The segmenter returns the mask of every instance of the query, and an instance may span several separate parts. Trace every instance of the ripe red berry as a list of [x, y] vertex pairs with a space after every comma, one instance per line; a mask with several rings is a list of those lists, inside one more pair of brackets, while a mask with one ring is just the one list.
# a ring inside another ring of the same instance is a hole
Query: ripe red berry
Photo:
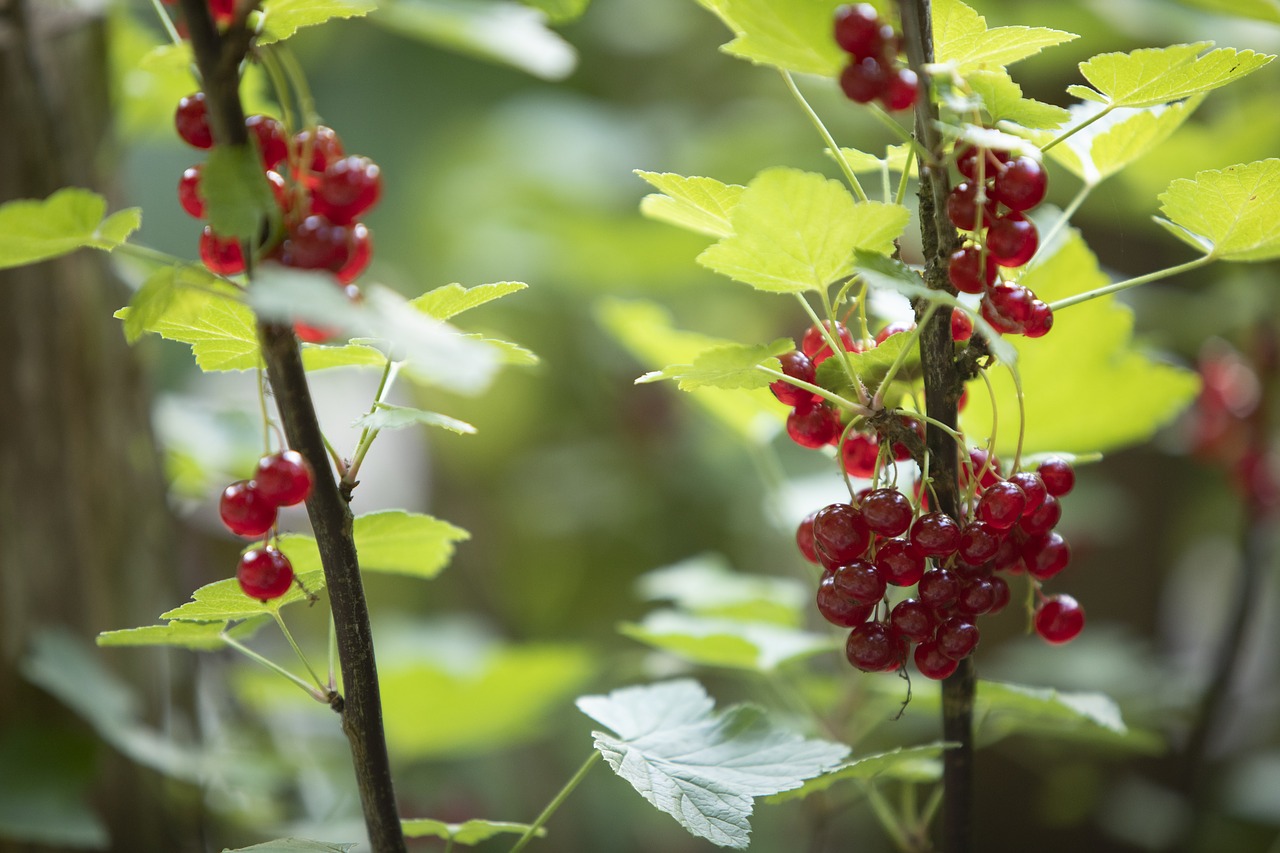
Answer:
[[993, 558], [998, 550], [1002, 537], [1000, 531], [985, 521], [977, 520], [969, 523], [962, 531], [957, 552], [960, 559], [970, 566], [979, 566]]
[[[801, 341], [801, 352], [812, 360], [815, 367], [832, 355], [832, 351], [821, 328], [817, 326], [811, 326], [805, 331]], [[845, 352], [855, 352], [860, 350], [855, 347], [855, 342], [852, 335], [845, 325], [837, 321], [835, 325], [835, 333], [839, 338]], [[824, 322], [825, 326], [830, 329], [830, 322]]]
[[955, 342], [963, 342], [967, 341], [971, 338], [974, 328], [973, 322], [968, 313], [959, 308], [953, 308], [951, 319], [951, 327], [952, 337]]
[[283, 125], [273, 117], [258, 114], [247, 117], [245, 121], [246, 127], [256, 139], [261, 160], [264, 169], [273, 169], [288, 158], [288, 145]]
[[186, 169], [181, 176], [178, 186], [178, 199], [181, 206], [187, 213], [199, 220], [204, 217], [205, 207], [204, 201], [199, 192], [199, 183], [203, 165], [196, 165]]
[[220, 497], [219, 514], [224, 524], [232, 533], [249, 538], [256, 538], [265, 534], [275, 523], [277, 511], [277, 504], [261, 495], [253, 481], [243, 480], [228, 485]]
[[865, 604], [851, 599], [836, 587], [834, 574], [828, 573], [820, 580], [816, 596], [816, 604], [821, 615], [829, 622], [840, 627], [850, 628], [863, 623], [869, 618], [874, 609], [875, 604]]
[[237, 572], [237, 579], [242, 590], [246, 595], [264, 602], [284, 595], [293, 583], [294, 573], [290, 562], [284, 554], [270, 545], [262, 547], [250, 549], [241, 556]]
[[1069, 545], [1059, 533], [1052, 531], [1041, 536], [1028, 539], [1022, 547], [1021, 552], [1028, 573], [1037, 579], [1042, 581], [1050, 579], [1064, 569], [1069, 563], [1071, 554]]
[[869, 57], [861, 60], [852, 59], [842, 72], [839, 79], [839, 84], [846, 97], [857, 103], [866, 104], [880, 97], [886, 90], [891, 76], [878, 57]]
[[893, 607], [889, 619], [890, 629], [901, 637], [913, 642], [924, 642], [932, 637], [936, 628], [936, 620], [931, 609], [918, 600], [909, 598], [901, 601]]
[[837, 567], [833, 573], [835, 586], [844, 595], [863, 604], [875, 604], [882, 600], [885, 594], [886, 582], [874, 565], [864, 560], [859, 559]]
[[995, 177], [993, 189], [994, 198], [1009, 209], [1016, 211], [1025, 211], [1035, 207], [1043, 200], [1047, 189], [1047, 173], [1040, 162], [1030, 157], [1020, 156], [1009, 162]]
[[350, 239], [347, 263], [336, 272], [336, 277], [341, 284], [349, 284], [357, 278], [367, 267], [372, 257], [372, 242], [369, 230], [363, 223], [355, 222], [349, 226]]
[[[979, 206], [977, 198], [980, 185], [975, 182], [966, 181], [956, 185], [949, 193], [946, 206], [948, 217], [956, 228], [966, 231], [976, 231], [979, 227], [978, 216]], [[985, 228], [996, 218], [996, 204], [984, 191], [984, 200], [981, 206], [982, 215], [981, 226]]]
[[191, 146], [201, 149], [210, 149], [213, 144], [213, 137], [208, 123], [206, 100], [203, 92], [197, 92], [181, 98], [175, 112], [175, 125], [178, 135]]
[[859, 503], [867, 526], [874, 532], [885, 537], [893, 537], [903, 533], [909, 528], [914, 514], [910, 500], [896, 489], [882, 488], [867, 492]]
[[324, 172], [328, 165], [344, 156], [344, 150], [340, 139], [333, 129], [319, 124], [314, 130], [303, 130], [294, 135], [292, 142], [292, 161], [300, 164], [309, 147], [310, 156], [305, 168], [312, 175], [301, 175], [313, 186], [318, 183], [320, 175]]
[[835, 503], [825, 507], [816, 514], [813, 526], [815, 549], [824, 566], [831, 568], [850, 563], [862, 557], [871, 541], [872, 535], [858, 509], [849, 504]]
[[985, 294], [979, 304], [980, 316], [999, 334], [1014, 334], [1021, 333], [1023, 329], [1022, 325], [1004, 316], [994, 305], [991, 299]]
[[1021, 471], [1010, 474], [1009, 481], [1019, 486], [1023, 491], [1026, 501], [1023, 512], [1024, 515], [1030, 514], [1042, 504], [1044, 499], [1048, 495], [1044, 482], [1037, 473], [1028, 471]]
[[254, 477], [259, 495], [279, 506], [290, 506], [303, 502], [309, 495], [314, 481], [314, 477], [311, 467], [300, 453], [290, 449], [262, 457], [259, 461]]
[[888, 584], [903, 587], [909, 587], [919, 582], [925, 571], [925, 557], [905, 539], [890, 539], [879, 542], [876, 553], [875, 564], [881, 575]]
[[839, 436], [841, 427], [838, 416], [832, 408], [821, 402], [815, 403], [811, 401], [798, 404], [788, 416], [786, 423], [787, 434], [798, 444], [804, 447], [814, 449], [827, 445]]
[[919, 516], [910, 528], [910, 540], [914, 547], [925, 556], [944, 557], [954, 553], [958, 549], [961, 537], [961, 531], [954, 519], [942, 512], [932, 512]]
[[1042, 337], [1050, 331], [1053, 325], [1053, 315], [1052, 308], [1046, 303], [1039, 299], [1034, 299], [1031, 304], [1029, 317], [1023, 325], [1023, 334], [1030, 338]]
[[979, 149], [971, 145], [966, 145], [956, 151], [956, 166], [961, 175], [970, 180], [979, 180], [979, 165], [981, 161], [981, 177], [985, 182], [995, 177], [1009, 160], [1009, 155], [1006, 151], [987, 149]]
[[334, 224], [322, 215], [311, 215], [292, 225], [280, 249], [280, 260], [284, 265], [302, 269], [337, 271], [343, 268], [349, 260], [351, 248], [351, 234], [347, 226]]
[[813, 530], [813, 522], [817, 511], [809, 514], [798, 524], [795, 536], [797, 546], [806, 560], [813, 563], [819, 563], [818, 555], [814, 549]]
[[[957, 600], [956, 607], [961, 613], [976, 616], [989, 612], [993, 607], [997, 600], [996, 578], [979, 577], [967, 581], [962, 588]], [[1006, 598], [1008, 593], [1006, 584]]]
[[1026, 515], [1019, 521], [1018, 529], [1028, 536], [1036, 536], [1046, 534], [1056, 526], [1061, 517], [1061, 506], [1055, 497], [1049, 494], [1034, 511]]
[[936, 568], [926, 571], [918, 583], [917, 592], [919, 599], [936, 613], [943, 611], [955, 604], [963, 586], [961, 578], [946, 568]]
[[[815, 379], [815, 369], [811, 360], [802, 351], [794, 350], [779, 356], [782, 373], [794, 379], [812, 384]], [[783, 380], [777, 380], [770, 384], [770, 389], [776, 398], [787, 405], [796, 406], [810, 400], [813, 396], [811, 392]]]
[[841, 445], [840, 452], [841, 460], [845, 470], [850, 476], [864, 478], [868, 478], [874, 475], [875, 467], [879, 452], [879, 442], [877, 436], [854, 432], [850, 432]]
[[851, 664], [860, 670], [867, 672], [881, 672], [895, 670], [901, 666], [905, 658], [907, 647], [903, 639], [894, 635], [886, 624], [879, 622], [866, 622], [853, 629], [846, 642], [846, 655]]
[[890, 337], [894, 335], [910, 331], [915, 328], [915, 324], [910, 322], [900, 321], [889, 324], [884, 327], [881, 331], [877, 333], [874, 340], [877, 346], [881, 344]]
[[991, 455], [984, 448], [977, 447], [969, 449], [969, 459], [968, 467], [962, 469], [961, 474], [962, 481], [966, 481], [973, 476], [977, 476], [980, 488], [984, 490], [1001, 481], [999, 459]]
[[234, 275], [244, 271], [245, 265], [241, 247], [235, 238], [224, 238], [214, 233], [211, 227], [205, 226], [200, 237], [199, 246], [200, 257], [207, 268], [214, 273], [225, 275]]
[[885, 85], [879, 96], [886, 110], [893, 112], [909, 109], [915, 104], [919, 94], [919, 82], [918, 77], [914, 71], [906, 67], [900, 67], [890, 74]]
[[1064, 495], [1070, 492], [1074, 486], [1075, 476], [1072, 466], [1065, 460], [1058, 457], [1053, 457], [1045, 460], [1038, 466], [1037, 471], [1044, 483], [1048, 494], [1056, 497]]
[[958, 666], [958, 661], [948, 657], [939, 649], [935, 641], [929, 640], [919, 644], [914, 651], [914, 661], [921, 674], [931, 679], [940, 680], [947, 678], [954, 673]]
[[1034, 621], [1035, 629], [1040, 636], [1050, 643], [1057, 644], [1068, 642], [1081, 632], [1085, 619], [1085, 613], [1074, 598], [1068, 595], [1048, 596], [1035, 613]]
[[978, 294], [996, 281], [997, 274], [996, 263], [989, 253], [985, 260], [985, 272], [980, 272], [981, 252], [979, 247], [970, 245], [957, 250], [950, 255], [948, 263], [948, 277], [954, 287], [961, 292]]
[[327, 165], [313, 194], [313, 210], [338, 224], [349, 224], [375, 204], [381, 193], [380, 168], [368, 158], [359, 156], [349, 156], [335, 160]]
[[1038, 246], [1038, 234], [1034, 224], [1019, 213], [1011, 212], [992, 221], [987, 231], [986, 243], [988, 252], [999, 266], [1008, 267], [1017, 267], [1023, 265], [1033, 257]]
[[1032, 314], [1035, 297], [1033, 292], [1021, 285], [1002, 282], [987, 289], [985, 297], [999, 315], [1021, 329], [1025, 329], [1025, 324]]
[[979, 642], [979, 632], [977, 626], [970, 618], [963, 616], [953, 616], [943, 621], [937, 628], [935, 639], [939, 651], [952, 659], [959, 660], [969, 656]]
[[986, 613], [993, 614], [1000, 612], [1008, 605], [1011, 597], [1010, 589], [1007, 582], [1001, 576], [994, 576], [988, 580], [994, 588], [993, 602]]
[[1026, 497], [1017, 485], [1008, 481], [1000, 481], [985, 490], [979, 499], [976, 513], [978, 518], [997, 530], [1007, 530], [1012, 527], [1021, 519], [1026, 503]]
[[842, 5], [836, 9], [834, 21], [834, 36], [837, 43], [841, 48], [858, 59], [880, 56], [884, 48], [880, 33], [881, 24], [875, 7], [868, 3], [860, 3], [849, 5]]

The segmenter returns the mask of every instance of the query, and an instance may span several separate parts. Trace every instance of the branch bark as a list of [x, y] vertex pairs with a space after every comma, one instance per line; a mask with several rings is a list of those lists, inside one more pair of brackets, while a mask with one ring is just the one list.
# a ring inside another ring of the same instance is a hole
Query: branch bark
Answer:
[[[324, 569], [336, 633], [345, 696], [330, 703], [340, 714], [350, 748], [371, 848], [377, 853], [400, 853], [406, 849], [397, 809], [384, 731], [372, 632], [353, 535], [353, 517], [348, 503], [341, 494], [331, 467], [314, 408], [296, 337], [288, 325], [261, 323], [258, 330], [263, 357], [289, 445], [304, 456], [318, 476], [306, 505]], [[251, 43], [241, 15], [221, 34], [213, 24], [205, 0], [181, 0], [207, 103], [209, 118], [216, 144], [245, 145], [248, 139], [239, 92], [239, 66]]]

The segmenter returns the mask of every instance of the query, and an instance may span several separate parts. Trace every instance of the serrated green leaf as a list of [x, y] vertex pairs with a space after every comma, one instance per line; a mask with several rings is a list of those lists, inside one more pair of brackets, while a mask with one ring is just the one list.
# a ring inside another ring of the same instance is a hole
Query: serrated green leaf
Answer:
[[576, 66], [577, 56], [572, 46], [556, 33], [546, 27], [544, 13], [508, 0], [395, 0], [385, 4], [369, 20], [401, 35], [487, 61], [511, 66], [544, 79], [557, 80], [567, 77]]
[[473, 434], [477, 431], [473, 425], [439, 413], [382, 403], [378, 403], [373, 411], [362, 416], [353, 423], [355, 427], [374, 430], [397, 429], [418, 425], [442, 428], [460, 434]]
[[372, 0], [263, 0], [262, 9], [264, 14], [262, 34], [258, 38], [258, 44], [268, 44], [289, 38], [300, 29], [321, 24], [334, 19], [344, 19], [363, 16], [377, 9], [377, 3]]
[[135, 293], [124, 315], [123, 324], [126, 340], [133, 343], [160, 321], [171, 308], [180, 289], [184, 287], [198, 287], [219, 288], [225, 286], [218, 277], [199, 264], [189, 264], [159, 268], [150, 275]]
[[[430, 819], [402, 819], [401, 824], [404, 835], [411, 838], [426, 837], [435, 837], [466, 846], [472, 846], [503, 834], [524, 835], [530, 828], [530, 824], [473, 819], [462, 823], [451, 823]], [[534, 834], [538, 837], [545, 837], [546, 830], [540, 827]]]
[[852, 759], [824, 774], [809, 780], [799, 788], [769, 797], [767, 802], [776, 803], [803, 798], [815, 793], [826, 790], [838, 783], [851, 780], [891, 779], [919, 784], [934, 782], [941, 778], [942, 766], [940, 758], [947, 747], [945, 743], [938, 742], [914, 747], [901, 747], [885, 752]]
[[533, 366], [540, 362], [539, 357], [531, 351], [519, 345], [509, 341], [477, 335], [467, 335], [480, 341], [496, 350], [500, 363], [512, 366]]
[[349, 344], [337, 346], [330, 346], [302, 343], [301, 348], [304, 367], [309, 371], [351, 366], [366, 366], [382, 368], [386, 364], [387, 356], [375, 347], [358, 344]]
[[788, 168], [772, 168], [760, 173], [747, 187], [731, 215], [733, 234], [708, 247], [697, 259], [703, 266], [767, 292], [798, 293], [810, 290], [823, 291], [836, 280], [850, 273], [855, 248], [887, 255], [893, 250], [893, 241], [903, 233], [910, 215], [904, 206], [874, 202], [857, 203], [841, 184], [817, 174]]
[[671, 610], [659, 610], [646, 615], [640, 623], [623, 623], [618, 629], [624, 636], [668, 652], [696, 664], [769, 672], [788, 662], [837, 649], [843, 645], [843, 639], [768, 623], [693, 615]]
[[1185, 5], [1192, 6], [1227, 15], [1254, 19], [1273, 23], [1280, 24], [1280, 0], [1179, 0]]
[[[606, 329], [645, 367], [655, 369], [674, 363], [690, 363], [700, 352], [733, 342], [673, 328], [670, 315], [663, 307], [644, 301], [602, 300], [597, 307], [597, 315]], [[766, 445], [781, 428], [787, 409], [767, 390], [734, 390], [703, 388], [691, 398], [734, 434], [750, 444]]]
[[263, 221], [276, 214], [277, 207], [271, 187], [265, 177], [258, 152], [253, 145], [216, 145], [210, 151], [201, 175], [200, 188], [210, 228], [222, 238], [255, 239], [261, 234]]
[[726, 237], [733, 233], [730, 218], [745, 188], [740, 185], [723, 183], [708, 177], [686, 177], [670, 173], [655, 173], [636, 170], [636, 174], [660, 191], [646, 196], [641, 200], [640, 209], [645, 216], [699, 233], [718, 238]]
[[992, 124], [1008, 121], [1030, 129], [1051, 129], [1060, 127], [1070, 116], [1069, 110], [1024, 97], [1020, 86], [1003, 70], [989, 71], [975, 71], [968, 74], [964, 80], [980, 98]]
[[[1078, 453], [1103, 452], [1145, 441], [1195, 398], [1199, 384], [1195, 374], [1147, 355], [1132, 342], [1133, 312], [1113, 297], [1101, 297], [1055, 312], [1053, 331], [1038, 340], [1014, 338], [1004, 342], [1018, 351], [1017, 367], [1025, 394], [1026, 423], [1023, 453], [1062, 451]], [[1055, 252], [1025, 271], [1020, 281], [1047, 303], [1111, 283], [1077, 232], [1070, 229]], [[1007, 370], [992, 370], [988, 374], [994, 388], [1000, 426], [995, 450], [1011, 456], [1017, 445], [1018, 395]], [[992, 433], [992, 410], [985, 384], [979, 380], [970, 391], [968, 405], [961, 415], [962, 426], [970, 441], [983, 442]]]
[[581, 16], [589, 5], [590, 0], [520, 0], [526, 5], [542, 10], [547, 16], [548, 21], [553, 24], [562, 24], [570, 22]]
[[780, 339], [768, 345], [727, 345], [714, 347], [698, 354], [690, 364], [673, 365], [645, 375], [636, 380], [637, 384], [667, 379], [676, 380], [681, 390], [693, 390], [699, 388], [748, 389], [768, 387], [777, 378], [757, 369], [762, 365], [780, 373], [781, 366], [775, 357], [794, 349], [794, 342], [789, 339]]
[[[910, 146], [906, 144], [888, 145], [884, 159], [852, 148], [840, 148], [840, 155], [849, 166], [852, 171], [858, 174], [880, 172], [887, 167], [890, 172], [901, 174], [909, 165], [913, 177], [918, 175], [918, 165]], [[824, 152], [831, 156], [829, 149]]]
[[[1269, 63], [1274, 57], [1249, 50], [1239, 51], [1227, 47], [1201, 53], [1213, 43], [1206, 41], [1163, 48], [1145, 48], [1126, 53], [1105, 53], [1080, 64], [1080, 71], [1097, 91], [1091, 98], [1112, 107], [1143, 107], [1172, 102], [1215, 89], [1241, 78]], [[1084, 97], [1087, 91], [1073, 86], [1071, 93]]]
[[166, 624], [103, 632], [98, 635], [96, 641], [99, 646], [171, 646], [199, 650], [213, 650], [225, 648], [222, 634], [227, 622], [186, 622], [174, 621]]
[[321, 842], [290, 837], [270, 841], [246, 847], [233, 849], [225, 848], [222, 853], [346, 853], [358, 845], [354, 843], [339, 843]]
[[54, 258], [87, 247], [110, 251], [120, 245], [141, 223], [141, 211], [136, 208], [122, 210], [104, 219], [107, 203], [104, 197], [85, 189], [68, 187], [59, 190], [43, 200], [25, 199], [10, 201], [0, 205], [0, 269], [11, 268]]
[[[1203, 100], [1204, 95], [1195, 95], [1180, 103], [1132, 109], [1117, 109], [1088, 125], [1061, 144], [1051, 148], [1048, 154], [1088, 184], [1094, 186], [1123, 169], [1164, 142], [1184, 122]], [[1070, 110], [1076, 123], [1083, 122], [1105, 108], [1089, 101]]]
[[[850, 372], [859, 379], [866, 390], [873, 391], [879, 387], [891, 367], [901, 356], [903, 360], [895, 379], [910, 382], [921, 379], [918, 339], [913, 339], [912, 334], [902, 333], [889, 336], [882, 343], [859, 352], [838, 353], [823, 361], [817, 368], [817, 383], [849, 399], [857, 396], [849, 376]], [[846, 371], [840, 361], [841, 355], [850, 368]], [[909, 348], [907, 355], [901, 355]]]
[[[203, 371], [241, 371], [257, 368], [261, 362], [256, 323], [253, 312], [240, 301], [236, 290], [221, 283], [218, 290], [179, 288], [173, 293], [164, 313], [151, 321], [138, 324], [147, 331], [191, 346], [197, 364]], [[129, 324], [131, 308], [122, 308], [113, 315]]]
[[935, 55], [937, 62], [953, 64], [960, 75], [979, 70], [990, 70], [1003, 67], [1036, 54], [1045, 48], [1073, 40], [1079, 36], [1067, 32], [1041, 27], [1005, 26], [988, 29], [985, 18], [959, 0], [936, 0], [932, 5]]
[[1270, 159], [1247, 164], [1197, 173], [1194, 179], [1177, 179], [1160, 198], [1162, 211], [1173, 224], [1208, 242], [1208, 254], [1217, 259], [1232, 261], [1263, 261], [1280, 257], [1280, 159]]
[[692, 834], [722, 846], [745, 848], [749, 841], [752, 798], [790, 790], [835, 765], [849, 753], [846, 745], [807, 739], [773, 725], [760, 708], [738, 704], [718, 714], [701, 685], [691, 680], [678, 680], [654, 685], [618, 689], [605, 696], [584, 696], [577, 700], [578, 709], [617, 734], [594, 732], [595, 745], [612, 768], [654, 806], [672, 816]]
[[[182, 621], [223, 623], [249, 619], [278, 613], [282, 607], [301, 601], [307, 600], [308, 596], [296, 584], [281, 597], [265, 602], [251, 598], [243, 593], [236, 578], [229, 578], [200, 587], [192, 595], [192, 601], [161, 614], [160, 619]], [[296, 569], [299, 582], [311, 593], [316, 593], [325, 587], [323, 571], [301, 571]], [[293, 553], [286, 551], [292, 562]]]
[[735, 35], [734, 39], [722, 48], [726, 53], [762, 65], [767, 65], [795, 72], [835, 77], [848, 60], [830, 35], [835, 4], [810, 0], [698, 0], [699, 4], [716, 14]]
[[636, 585], [639, 596], [646, 601], [668, 600], [682, 610], [701, 616], [726, 618], [752, 622], [764, 622], [791, 627], [799, 626], [812, 602], [813, 593], [811, 587], [796, 579], [771, 576], [745, 574], [733, 570], [721, 555], [708, 554], [687, 559], [675, 564], [650, 571], [638, 578]]
[[410, 300], [409, 304], [426, 315], [441, 321], [447, 320], [463, 312], [527, 288], [527, 283], [510, 281], [478, 285], [468, 288], [456, 283], [445, 285], [434, 289], [414, 299]]
[[385, 510], [355, 517], [353, 530], [362, 570], [402, 574], [428, 579], [437, 575], [451, 561], [456, 543], [468, 540], [471, 535], [467, 531], [432, 516], [398, 510]]

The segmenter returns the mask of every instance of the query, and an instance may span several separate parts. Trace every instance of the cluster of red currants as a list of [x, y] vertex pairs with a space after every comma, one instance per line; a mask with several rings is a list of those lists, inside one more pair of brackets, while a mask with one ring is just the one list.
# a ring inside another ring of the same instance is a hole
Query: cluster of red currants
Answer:
[[[261, 457], [252, 479], [238, 481], [227, 486], [220, 497], [219, 512], [224, 525], [234, 534], [252, 539], [263, 537], [276, 526], [278, 508], [302, 503], [309, 496], [314, 480], [312, 470], [302, 455], [291, 449]], [[237, 572], [239, 584], [246, 595], [264, 602], [284, 595], [295, 580], [293, 570], [288, 558], [273, 545], [265, 541], [259, 546], [247, 550], [241, 557]]]
[[874, 6], [867, 3], [840, 6], [835, 13], [834, 34], [837, 44], [851, 56], [839, 79], [841, 88], [847, 97], [857, 103], [866, 104], [878, 99], [888, 111], [898, 111], [912, 108], [919, 94], [919, 78], [911, 69], [899, 63], [898, 57], [901, 52], [901, 40], [892, 25], [882, 22]]
[[966, 145], [956, 151], [956, 168], [965, 179], [952, 188], [945, 208], [954, 227], [971, 234], [967, 244], [950, 255], [948, 271], [951, 283], [960, 292], [981, 294], [980, 315], [1000, 333], [1022, 334], [1033, 338], [1045, 335], [1053, 325], [1052, 309], [1024, 285], [998, 280], [997, 267], [1014, 268], [1024, 265], [1035, 255], [1039, 241], [1036, 225], [1023, 215], [1042, 201], [1047, 189], [1047, 172], [1037, 159], [1025, 155], [1012, 158], [1005, 152]]
[[[996, 461], [979, 449], [970, 452], [962, 483], [973, 494], [963, 526], [942, 511], [918, 511], [908, 497], [893, 487], [860, 491], [852, 503], [833, 503], [806, 517], [797, 528], [796, 541], [805, 558], [824, 567], [816, 598], [819, 611], [831, 624], [852, 629], [846, 643], [846, 656], [854, 667], [867, 672], [895, 671], [904, 666], [912, 643], [916, 668], [929, 679], [947, 678], [979, 643], [978, 615], [999, 613], [1010, 601], [1010, 588], [1003, 574], [1028, 574], [1036, 585], [1038, 601], [1034, 618], [1035, 631], [1050, 643], [1065, 643], [1082, 631], [1085, 613], [1068, 595], [1044, 596], [1039, 584], [1059, 573], [1070, 560], [1070, 548], [1054, 529], [1062, 513], [1058, 499], [1075, 485], [1072, 467], [1061, 459], [1047, 459], [1034, 471], [1020, 471], [1001, 478]], [[889, 606], [886, 596], [888, 586], [916, 587], [916, 594]]]
[[[283, 226], [266, 240], [262, 258], [290, 267], [331, 272], [348, 297], [355, 300], [360, 294], [353, 281], [366, 269], [373, 253], [369, 228], [357, 219], [374, 206], [381, 194], [380, 168], [367, 157], [346, 155], [338, 135], [325, 125], [301, 131], [289, 139], [282, 124], [268, 115], [252, 115], [245, 122], [256, 143], [264, 173], [272, 189]], [[200, 257], [209, 270], [229, 276], [245, 271], [245, 259], [240, 241], [219, 235], [206, 224], [199, 242]], [[203, 91], [181, 98], [174, 117], [178, 135], [194, 148], [209, 149], [213, 143]], [[205, 217], [205, 202], [201, 192], [202, 165], [196, 165], [185, 170], [178, 184], [178, 198], [184, 210], [198, 219]], [[299, 323], [294, 326], [300, 338], [313, 343], [328, 339], [331, 333]]]

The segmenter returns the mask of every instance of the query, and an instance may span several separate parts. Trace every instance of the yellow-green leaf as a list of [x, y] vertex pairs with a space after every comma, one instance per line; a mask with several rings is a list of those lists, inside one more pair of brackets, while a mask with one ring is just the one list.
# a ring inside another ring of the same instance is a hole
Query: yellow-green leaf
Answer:
[[377, 9], [377, 3], [372, 0], [264, 0], [262, 7], [264, 15], [263, 32], [258, 39], [259, 44], [267, 44], [288, 38], [301, 28], [321, 24], [332, 19], [358, 17], [363, 16]]
[[961, 76], [972, 71], [997, 69], [1034, 55], [1046, 48], [1078, 38], [1075, 34], [1043, 27], [1005, 26], [988, 29], [985, 18], [959, 0], [937, 0], [932, 4], [935, 54], [937, 62], [953, 64]]
[[[474, 819], [459, 823], [451, 823], [430, 819], [402, 819], [401, 824], [404, 835], [411, 838], [426, 837], [437, 837], [455, 844], [472, 846], [503, 834], [524, 835], [532, 825], [511, 822]], [[540, 827], [534, 834], [538, 837], [546, 836], [546, 830]]]
[[1217, 259], [1235, 261], [1263, 261], [1280, 257], [1280, 159], [1269, 159], [1248, 164], [1197, 173], [1194, 179], [1177, 179], [1160, 198], [1162, 211], [1170, 222], [1158, 220], [1181, 238]]
[[[204, 371], [240, 371], [257, 368], [261, 361], [255, 318], [250, 308], [240, 301], [229, 287], [224, 285], [224, 293], [192, 288], [179, 288], [174, 291], [163, 313], [137, 326], [168, 339], [190, 344], [198, 366]], [[113, 315], [131, 325], [131, 308], [122, 308]]]
[[105, 218], [107, 203], [104, 197], [85, 189], [69, 187], [59, 190], [43, 200], [24, 199], [7, 202], [0, 206], [0, 269], [15, 267], [50, 259], [87, 247], [110, 251], [124, 242], [141, 224], [141, 211], [136, 208], [125, 209]]
[[669, 379], [676, 380], [681, 391], [700, 388], [749, 389], [766, 387], [778, 378], [756, 369], [762, 365], [779, 372], [782, 368], [776, 357], [794, 349], [794, 342], [789, 339], [780, 339], [768, 345], [742, 345], [734, 344], [714, 347], [698, 354], [690, 364], [671, 365], [662, 370], [648, 373], [636, 380], [637, 384]]
[[1030, 129], [1050, 129], [1060, 127], [1071, 115], [1066, 109], [1024, 97], [1020, 86], [1003, 70], [973, 71], [966, 76], [966, 82], [980, 98], [992, 124], [1008, 121]]
[[[1204, 95], [1196, 95], [1178, 103], [1148, 107], [1117, 109], [1068, 138], [1065, 142], [1050, 149], [1048, 154], [1090, 186], [1098, 184], [1157, 147], [1176, 131], [1203, 100]], [[1077, 122], [1085, 120], [1105, 108], [1093, 102], [1084, 102], [1070, 110]]]
[[740, 185], [725, 184], [708, 177], [686, 177], [670, 173], [637, 172], [635, 173], [660, 191], [646, 196], [641, 200], [640, 210], [645, 216], [699, 233], [718, 238], [726, 237], [733, 233], [730, 217], [746, 187]]
[[820, 634], [767, 622], [754, 622], [694, 615], [671, 610], [659, 610], [649, 614], [639, 623], [624, 623], [618, 627], [621, 634], [696, 664], [768, 672], [789, 661], [836, 649], [844, 641], [829, 634]]
[[509, 281], [478, 285], [468, 288], [456, 283], [445, 285], [434, 289], [410, 301], [411, 305], [429, 316], [442, 321], [447, 320], [463, 312], [516, 292], [526, 289], [527, 285], [522, 282]]
[[[282, 607], [307, 599], [307, 595], [296, 584], [281, 597], [265, 602], [251, 598], [242, 591], [235, 577], [205, 585], [192, 594], [192, 601], [161, 614], [160, 618], [170, 620], [223, 623], [253, 618], [278, 612]], [[323, 573], [319, 571], [309, 571], [297, 575], [303, 586], [312, 593], [320, 591], [325, 585]]]
[[271, 187], [264, 175], [259, 154], [253, 145], [217, 145], [210, 151], [201, 175], [200, 191], [204, 200], [210, 228], [222, 238], [254, 239], [261, 233], [263, 222], [278, 211]]
[[1275, 57], [1248, 50], [1238, 51], [1229, 47], [1203, 52], [1214, 43], [1204, 42], [1135, 50], [1129, 53], [1105, 53], [1080, 64], [1080, 71], [1097, 91], [1074, 85], [1067, 90], [1072, 94], [1113, 107], [1140, 107], [1168, 103], [1215, 89], [1241, 78], [1269, 63]]
[[847, 57], [836, 44], [832, 35], [832, 21], [836, 4], [819, 0], [698, 0], [699, 4], [716, 14], [735, 35], [734, 39], [722, 47], [725, 52], [757, 64], [771, 66], [795, 72], [831, 77], [836, 76], [847, 61]]

